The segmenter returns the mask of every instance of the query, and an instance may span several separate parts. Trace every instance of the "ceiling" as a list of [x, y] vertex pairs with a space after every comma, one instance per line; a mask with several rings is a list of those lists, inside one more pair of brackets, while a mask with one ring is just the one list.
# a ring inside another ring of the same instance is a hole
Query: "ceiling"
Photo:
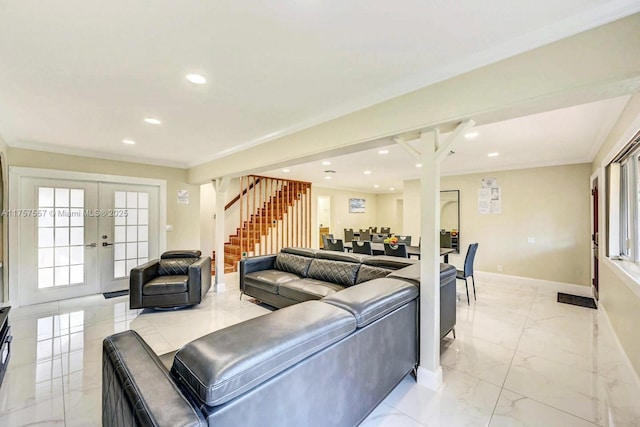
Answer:
[[[137, 0], [85, 1], [0, 0], [0, 134], [10, 146], [182, 167], [190, 167], [281, 136], [634, 13], [640, 11], [640, 3], [631, 0], [495, 1], [459, 0], [452, 2], [408, 0], [392, 3], [387, 0], [358, 0], [346, 2], [238, 0], [201, 1]], [[606, 105], [585, 106], [584, 114], [594, 114], [595, 122], [576, 118], [582, 107], [559, 116], [537, 117], [527, 121], [482, 126], [480, 136], [445, 161], [443, 173], [484, 168], [478, 161], [488, 148], [502, 153], [494, 162], [510, 159], [521, 164], [584, 160], [597, 141], [597, 120], [606, 120]], [[184, 79], [187, 73], [199, 73], [208, 79], [206, 85], [195, 85]], [[539, 145], [540, 160], [521, 148], [529, 141]], [[375, 167], [379, 185], [397, 184]], [[554, 129], [561, 134], [544, 134], [559, 121], [568, 129]], [[335, 160], [336, 178], [348, 169]], [[143, 122], [143, 118], [160, 118], [160, 126]], [[403, 155], [395, 145], [386, 159]], [[357, 156], [371, 162], [372, 156], [364, 153]], [[123, 139], [135, 140], [135, 145], [122, 144]], [[414, 160], [403, 160], [413, 168]], [[623, 101], [611, 101], [616, 108]], [[564, 144], [545, 145], [558, 140]]]
[[[452, 175], [591, 162], [631, 96], [623, 96], [474, 127], [468, 133], [471, 138], [461, 137], [450, 146], [451, 153], [441, 162], [441, 175]], [[263, 175], [281, 178], [287, 178], [311, 182], [319, 186], [375, 193], [401, 192], [404, 180], [420, 178], [419, 161], [400, 145], [389, 140], [388, 145], [363, 151], [267, 171]], [[413, 140], [408, 143], [419, 152], [420, 140]], [[451, 133], [441, 133], [440, 140], [445, 143]]]

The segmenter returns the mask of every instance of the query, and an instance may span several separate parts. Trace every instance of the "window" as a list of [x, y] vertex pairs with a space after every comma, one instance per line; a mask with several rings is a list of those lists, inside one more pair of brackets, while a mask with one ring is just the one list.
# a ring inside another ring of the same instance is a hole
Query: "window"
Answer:
[[131, 269], [148, 261], [149, 243], [149, 192], [119, 191], [114, 191], [114, 208], [126, 210], [126, 216], [115, 216], [114, 221], [114, 278], [126, 277]]
[[612, 162], [607, 167], [609, 203], [609, 214], [608, 219], [610, 236], [608, 252], [608, 256], [636, 262], [640, 262], [640, 131]]
[[76, 284], [84, 282], [84, 189], [44, 187], [38, 187], [38, 289]]

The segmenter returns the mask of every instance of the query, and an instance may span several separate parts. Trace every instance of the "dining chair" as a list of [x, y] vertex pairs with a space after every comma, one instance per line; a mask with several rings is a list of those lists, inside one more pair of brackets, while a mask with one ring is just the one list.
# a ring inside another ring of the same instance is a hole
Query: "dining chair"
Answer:
[[354, 233], [352, 228], [345, 228], [344, 231], [344, 242], [350, 242], [354, 240]]
[[371, 234], [377, 233], [377, 227], [369, 227], [369, 230]]
[[443, 248], [452, 248], [452, 243], [451, 232], [447, 231], [447, 232], [440, 231], [440, 247]]
[[372, 246], [371, 247], [371, 242], [367, 241], [353, 241], [352, 244], [352, 249], [353, 253], [365, 254], [369, 255], [373, 255]]
[[386, 234], [387, 235], [391, 234], [390, 227], [381, 227], [380, 233], [382, 234]]
[[360, 229], [359, 234], [359, 241], [370, 241], [371, 239], [371, 235], [369, 230], [367, 229]]
[[395, 237], [397, 237], [398, 241], [397, 243], [402, 243], [408, 246], [411, 246], [411, 236], [401, 236], [399, 235]]
[[327, 239], [326, 243], [324, 247], [325, 250], [336, 251], [344, 252], [344, 248], [343, 241], [342, 239]]
[[323, 247], [326, 247], [327, 243], [327, 240], [331, 239], [335, 239], [334, 238], [333, 234], [322, 234], [321, 238], [322, 236]]
[[394, 244], [384, 243], [384, 247], [385, 255], [406, 258], [408, 258], [408, 255], [405, 244]]
[[371, 242], [376, 243], [383, 243], [385, 238], [389, 237], [388, 236], [384, 234], [375, 233], [371, 235]]
[[476, 300], [476, 295], [474, 274], [473, 267], [475, 255], [478, 247], [478, 243], [474, 243], [469, 245], [467, 253], [465, 259], [463, 270], [457, 270], [456, 279], [463, 280], [465, 281], [466, 293], [467, 295], [468, 305], [470, 304], [470, 300], [469, 295], [467, 278], [471, 276], [474, 294], [474, 300]]

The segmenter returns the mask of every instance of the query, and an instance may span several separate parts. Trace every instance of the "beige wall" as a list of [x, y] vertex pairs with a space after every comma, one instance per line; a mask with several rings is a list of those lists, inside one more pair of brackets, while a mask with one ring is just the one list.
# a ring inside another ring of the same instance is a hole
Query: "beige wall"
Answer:
[[[200, 243], [200, 186], [187, 184], [187, 171], [183, 169], [172, 168], [127, 162], [92, 158], [13, 148], [9, 148], [7, 155], [8, 166], [15, 166], [73, 171], [91, 173], [162, 179], [167, 181], [167, 224], [173, 226], [173, 231], [167, 232], [167, 249], [181, 249], [198, 248]], [[190, 200], [189, 205], [177, 203], [177, 192], [180, 188], [189, 190]]]
[[[313, 247], [317, 248], [319, 244], [319, 234], [317, 216], [317, 198], [323, 196], [331, 198], [331, 221], [329, 225], [330, 231], [335, 238], [344, 239], [344, 228], [353, 228], [355, 232], [360, 228], [366, 228], [370, 226], [378, 226], [377, 215], [377, 197], [375, 194], [333, 189], [314, 186], [312, 188], [312, 222], [313, 228], [312, 239]], [[349, 198], [360, 198], [365, 199], [366, 213], [349, 213]]]
[[415, 241], [419, 241], [421, 234], [421, 226], [420, 222], [421, 202], [420, 180], [408, 180], [403, 182], [403, 229], [401, 234], [412, 236], [412, 243]]
[[[605, 258], [604, 244], [600, 244], [599, 301], [606, 312], [616, 334], [624, 350], [639, 376], [640, 374], [640, 340], [638, 336], [638, 325], [640, 325], [640, 277], [633, 277], [623, 272], [616, 263]], [[596, 157], [592, 165], [592, 170], [600, 172], [600, 177], [603, 177], [602, 172], [606, 164], [639, 128], [640, 112], [640, 95], [635, 95], [629, 102]], [[605, 203], [600, 203], [600, 242], [606, 242], [607, 238], [605, 225], [607, 218]], [[607, 199], [607, 190], [605, 185], [600, 184], [601, 202]]]
[[380, 232], [380, 227], [390, 227], [392, 233], [399, 234], [403, 234], [403, 222], [404, 202], [402, 193], [392, 193], [390, 194], [380, 194], [376, 196], [376, 203], [377, 221], [376, 225]]
[[[590, 164], [574, 165], [518, 170], [447, 177], [441, 177], [441, 190], [460, 190], [460, 255], [449, 255], [450, 263], [462, 268], [467, 247], [470, 243], [479, 242], [479, 247], [475, 262], [475, 269], [490, 272], [498, 272], [498, 264], [503, 266], [502, 274], [589, 286], [590, 280], [590, 237], [589, 186]], [[482, 178], [496, 178], [502, 193], [502, 214], [482, 215], [478, 213], [477, 194]], [[407, 181], [405, 185], [405, 200], [418, 199], [419, 181]], [[409, 230], [418, 230], [415, 236], [419, 236], [419, 217], [405, 214], [405, 218], [410, 222], [404, 225]], [[530, 237], [535, 239], [535, 243], [527, 243]]]
[[630, 360], [636, 372], [640, 377], [640, 340], [638, 336], [638, 325], [640, 325], [640, 295], [632, 291], [631, 286], [639, 287], [640, 283], [636, 280], [623, 277], [624, 273], [616, 274], [616, 267], [606, 260], [600, 263], [600, 302], [606, 311], [615, 332], [626, 354]]

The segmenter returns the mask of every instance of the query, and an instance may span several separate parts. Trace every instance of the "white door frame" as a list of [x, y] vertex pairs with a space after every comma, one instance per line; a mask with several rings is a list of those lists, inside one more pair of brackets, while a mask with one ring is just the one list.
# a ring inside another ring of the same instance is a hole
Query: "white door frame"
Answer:
[[[162, 254], [166, 249], [166, 207], [167, 201], [166, 194], [167, 180], [150, 178], [136, 177], [47, 169], [10, 166], [7, 178], [9, 186], [8, 205], [9, 212], [20, 210], [20, 187], [22, 177], [102, 182], [120, 184], [131, 184], [157, 186], [159, 190], [158, 252]], [[8, 245], [9, 251], [5, 259], [8, 263], [8, 286], [4, 287], [4, 300], [15, 307], [19, 306], [20, 261], [20, 247], [21, 241], [20, 236], [19, 217], [8, 215]]]

